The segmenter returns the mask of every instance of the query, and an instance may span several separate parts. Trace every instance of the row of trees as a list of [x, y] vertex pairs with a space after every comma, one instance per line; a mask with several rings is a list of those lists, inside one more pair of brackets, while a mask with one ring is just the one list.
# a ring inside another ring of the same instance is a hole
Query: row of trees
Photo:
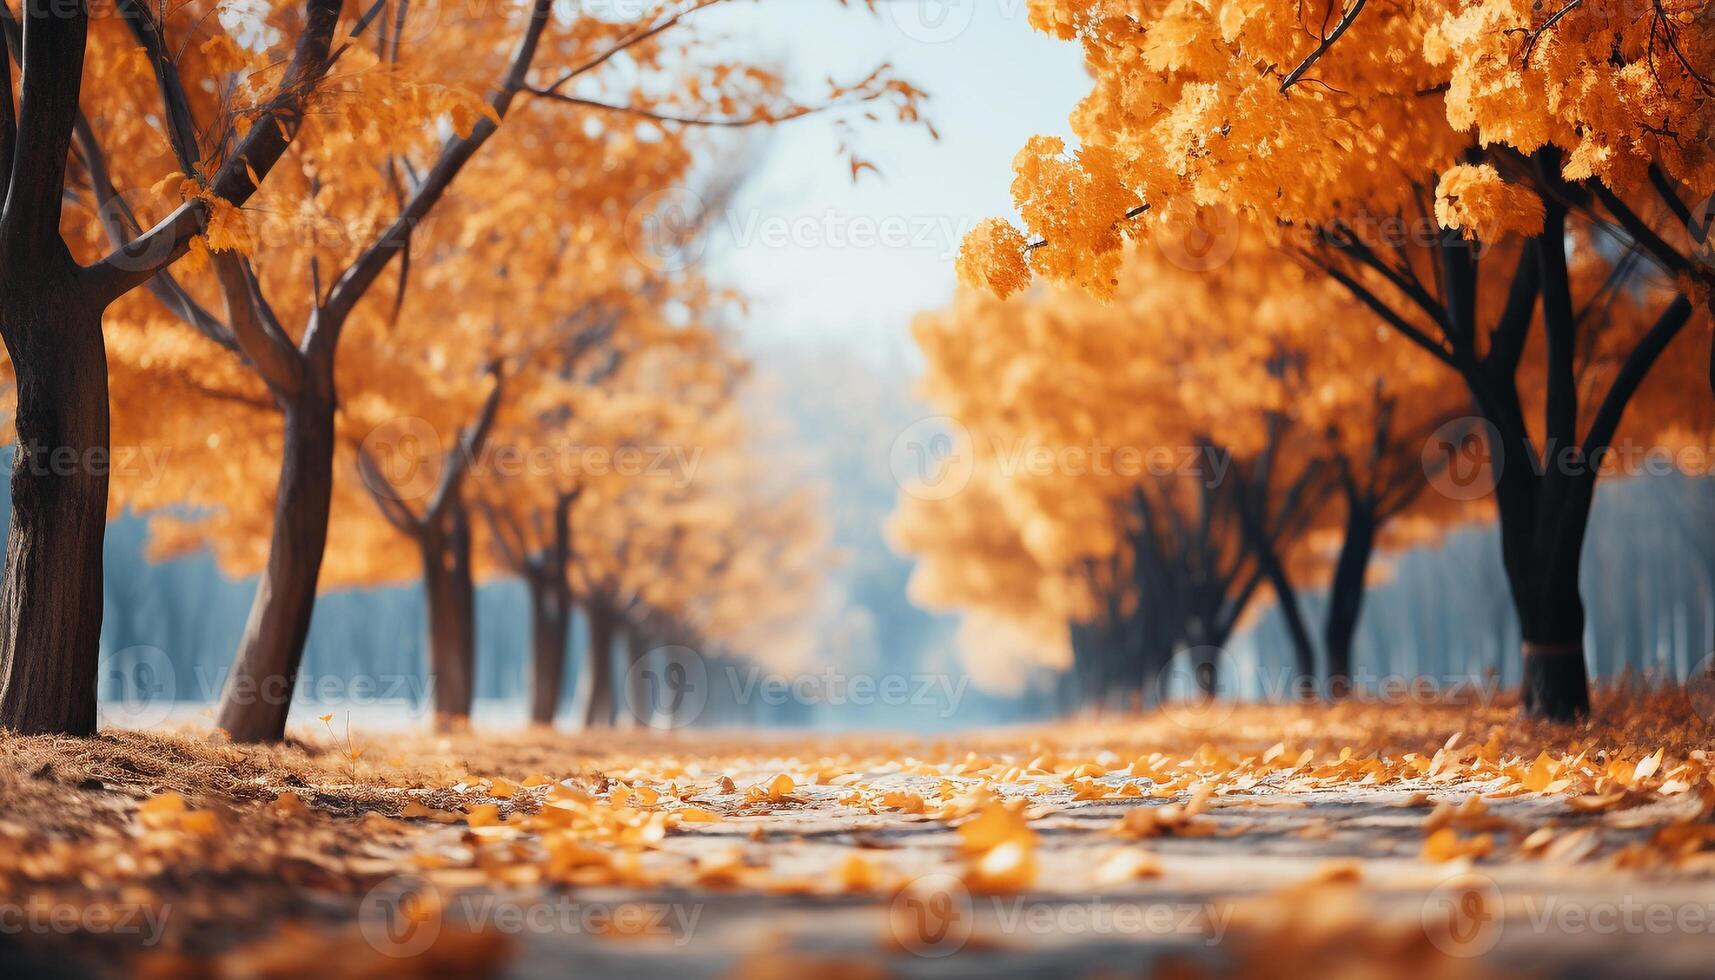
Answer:
[[[19, 104], [0, 121], [0, 148], [9, 172], [0, 321], [16, 379], [18, 456], [0, 622], [0, 726], [86, 734], [94, 728], [103, 521], [122, 508], [154, 513], [157, 554], [211, 547], [225, 570], [261, 577], [222, 697], [218, 723], [237, 740], [281, 738], [318, 590], [424, 576], [437, 716], [452, 723], [470, 712], [475, 581], [488, 574], [522, 574], [537, 608], [535, 717], [552, 719], [572, 603], [582, 603], [593, 629], [584, 720], [605, 723], [613, 714], [608, 651], [622, 629], [633, 657], [665, 638], [749, 644], [772, 613], [734, 614], [731, 596], [765, 593], [787, 609], [808, 593], [821, 535], [809, 496], [786, 493], [753, 471], [736, 394], [744, 369], [715, 325], [730, 301], [672, 259], [689, 244], [673, 190], [713, 181], [713, 130], [771, 125], [819, 112], [916, 120], [921, 93], [882, 70], [804, 101], [764, 66], [720, 60], [696, 43], [697, 14], [726, 0], [670, 0], [605, 15], [534, 0], [500, 3], [308, 0], [235, 11], [210, 2], [158, 8], [121, 1], [113, 17], [91, 18], [85, 6], [29, 1], [5, 18], [11, 58], [0, 58]], [[169, 449], [166, 473], [137, 482], [107, 463], [111, 446]]]
[[[1320, 321], [1329, 343], [1342, 346], [1383, 328], [1423, 360], [1393, 359], [1369, 376], [1403, 395], [1423, 363], [1460, 388], [1508, 465], [1496, 468], [1494, 495], [1504, 563], [1523, 637], [1525, 710], [1555, 720], [1577, 716], [1589, 706], [1578, 566], [1596, 480], [1645, 379], [1683, 335], [1706, 341], [1706, 331], [1685, 328], [1713, 302], [1709, 196], [1715, 191], [1714, 21], [1696, 0], [1628, 4], [1573, 2], [1552, 8], [1506, 0], [1435, 4], [1387, 2], [1117, 6], [1100, 0], [1033, 0], [1032, 25], [1083, 46], [1095, 85], [1070, 118], [1078, 149], [1038, 136], [1017, 157], [1013, 194], [1026, 228], [990, 220], [969, 238], [958, 262], [963, 279], [1005, 297], [1040, 277], [1107, 298], [1116, 294], [1133, 247], [1185, 254], [1187, 229], [1231, 226], [1271, 243], [1258, 279], [1268, 291], [1276, 271], [1295, 264], [1344, 291], [1363, 312]], [[1296, 481], [1265, 453], [1270, 465], [1237, 481], [1268, 489], [1231, 505], [1237, 522], [1272, 535], [1293, 524]], [[1148, 354], [1153, 323], [1133, 324], [1130, 355]], [[1235, 580], [1279, 579], [1266, 555]], [[1700, 417], [1706, 406], [1679, 393], [1675, 409]]]

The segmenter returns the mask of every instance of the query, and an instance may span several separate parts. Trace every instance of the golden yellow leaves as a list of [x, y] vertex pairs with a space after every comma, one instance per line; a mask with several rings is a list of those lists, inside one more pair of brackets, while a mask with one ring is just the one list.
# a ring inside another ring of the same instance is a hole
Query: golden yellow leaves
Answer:
[[961, 282], [974, 289], [985, 289], [1003, 299], [1026, 288], [1030, 282], [1031, 274], [1026, 258], [1027, 243], [1024, 235], [1008, 222], [998, 218], [990, 218], [981, 222], [967, 235], [960, 248], [956, 268]]
[[1027, 887], [1034, 882], [1037, 871], [1035, 859], [1036, 836], [1023, 812], [1025, 799], [991, 803], [958, 828], [962, 849], [969, 861], [965, 875], [966, 882], [975, 892], [1013, 891]]
[[138, 820], [146, 828], [157, 830], [176, 830], [188, 834], [207, 837], [214, 834], [221, 828], [218, 816], [210, 810], [190, 810], [182, 796], [173, 792], [166, 792], [151, 798], [138, 806]]
[[1494, 840], [1491, 834], [1480, 834], [1464, 838], [1450, 826], [1432, 832], [1425, 840], [1422, 849], [1422, 855], [1425, 860], [1433, 862], [1446, 862], [1461, 858], [1476, 858], [1490, 855], [1494, 849]]
[[1203, 811], [1216, 788], [1213, 782], [1204, 782], [1193, 789], [1186, 803], [1155, 806], [1139, 806], [1129, 810], [1123, 818], [1114, 825], [1113, 832], [1121, 836], [1141, 839], [1160, 836], [1200, 836], [1213, 832], [1213, 825], [1207, 822], [1194, 820]]
[[1037, 273], [1055, 281], [1075, 283], [1095, 296], [1112, 296], [1117, 279], [1128, 215], [1141, 202], [1119, 177], [1119, 157], [1103, 146], [1084, 146], [1068, 156], [1063, 140], [1034, 136], [1014, 159], [1013, 199], [1028, 228], [1042, 236], [1042, 244], [1031, 251], [1030, 264]]
[[1494, 242], [1508, 234], [1533, 235], [1541, 233], [1544, 223], [1544, 207], [1540, 198], [1528, 188], [1505, 182], [1491, 164], [1469, 165], [1461, 164], [1448, 169], [1442, 174], [1436, 190], [1435, 212], [1438, 222], [1444, 227], [1461, 231], [1465, 238]]

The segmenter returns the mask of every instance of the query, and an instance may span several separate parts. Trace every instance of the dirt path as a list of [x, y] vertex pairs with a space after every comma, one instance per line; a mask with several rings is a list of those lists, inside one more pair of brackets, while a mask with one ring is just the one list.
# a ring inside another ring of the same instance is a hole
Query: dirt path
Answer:
[[606, 735], [334, 736], [269, 750], [231, 747], [197, 733], [59, 740], [0, 737], [0, 969], [8, 975], [315, 976], [1045, 976], [1090, 975], [1708, 977], [1715, 952], [1715, 805], [1709, 729], [1681, 706], [1631, 697], [1579, 731], [1531, 729], [1498, 708], [1243, 710], [1210, 732], [1159, 718], [941, 739]]

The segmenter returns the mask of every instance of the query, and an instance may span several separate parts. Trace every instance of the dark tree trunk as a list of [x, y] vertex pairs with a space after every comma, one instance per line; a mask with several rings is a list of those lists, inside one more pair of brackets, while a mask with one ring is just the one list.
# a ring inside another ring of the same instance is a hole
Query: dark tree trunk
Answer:
[[474, 587], [470, 563], [470, 536], [466, 509], [461, 501], [452, 500], [438, 519], [425, 524], [419, 537], [424, 574], [428, 651], [428, 669], [432, 680], [435, 727], [445, 729], [467, 726], [474, 698]]
[[613, 654], [616, 617], [602, 602], [590, 602], [585, 605], [588, 639], [578, 687], [577, 716], [584, 728], [611, 728], [614, 716], [614, 701]]
[[1324, 625], [1324, 641], [1326, 646], [1328, 691], [1334, 699], [1348, 697], [1351, 687], [1353, 644], [1366, 592], [1367, 572], [1374, 549], [1376, 523], [1373, 512], [1365, 502], [1348, 497], [1348, 512], [1342, 545], [1332, 577]]
[[625, 710], [617, 713], [618, 726], [622, 728], [648, 727], [653, 724], [656, 707], [656, 694], [643, 662], [650, 649], [646, 635], [640, 627], [628, 622], [623, 628], [626, 672], [622, 682]]
[[330, 373], [305, 370], [302, 391], [284, 407], [283, 448], [268, 561], [261, 576], [238, 649], [222, 694], [218, 724], [236, 742], [279, 741], [284, 734], [316, 600], [319, 572], [325, 552], [333, 477], [335, 400]]
[[0, 726], [24, 733], [93, 734], [96, 722], [96, 696], [102, 608], [102, 568], [109, 467], [109, 404], [100, 305], [85, 300], [72, 259], [59, 248], [8, 265], [0, 291], [0, 328], [17, 377], [17, 444], [11, 484], [12, 511], [4, 578], [0, 585]]
[[562, 568], [555, 570], [539, 569], [527, 577], [531, 608], [530, 720], [535, 724], [552, 725], [558, 708], [563, 682], [567, 640], [570, 620], [570, 597]]

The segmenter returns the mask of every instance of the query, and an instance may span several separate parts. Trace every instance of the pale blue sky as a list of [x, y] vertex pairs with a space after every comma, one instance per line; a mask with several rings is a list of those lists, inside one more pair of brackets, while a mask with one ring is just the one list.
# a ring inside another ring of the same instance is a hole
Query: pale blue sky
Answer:
[[885, 0], [878, 15], [840, 8], [834, 0], [773, 0], [713, 10], [704, 27], [726, 33], [756, 58], [782, 61], [803, 92], [819, 92], [827, 75], [849, 81], [884, 61], [929, 94], [928, 114], [942, 138], [935, 143], [924, 130], [888, 122], [862, 125], [854, 142], [862, 158], [878, 165], [882, 175], [865, 174], [855, 187], [837, 151], [839, 139], [831, 124], [812, 118], [778, 128], [760, 147], [759, 167], [710, 238], [711, 269], [754, 301], [744, 329], [754, 342], [819, 340], [896, 353], [913, 313], [946, 302], [954, 285], [953, 260], [964, 231], [983, 217], [1010, 214], [1011, 158], [1031, 134], [1065, 134], [1067, 114], [1089, 87], [1077, 46], [1053, 40], [1030, 29], [1022, 0]]

